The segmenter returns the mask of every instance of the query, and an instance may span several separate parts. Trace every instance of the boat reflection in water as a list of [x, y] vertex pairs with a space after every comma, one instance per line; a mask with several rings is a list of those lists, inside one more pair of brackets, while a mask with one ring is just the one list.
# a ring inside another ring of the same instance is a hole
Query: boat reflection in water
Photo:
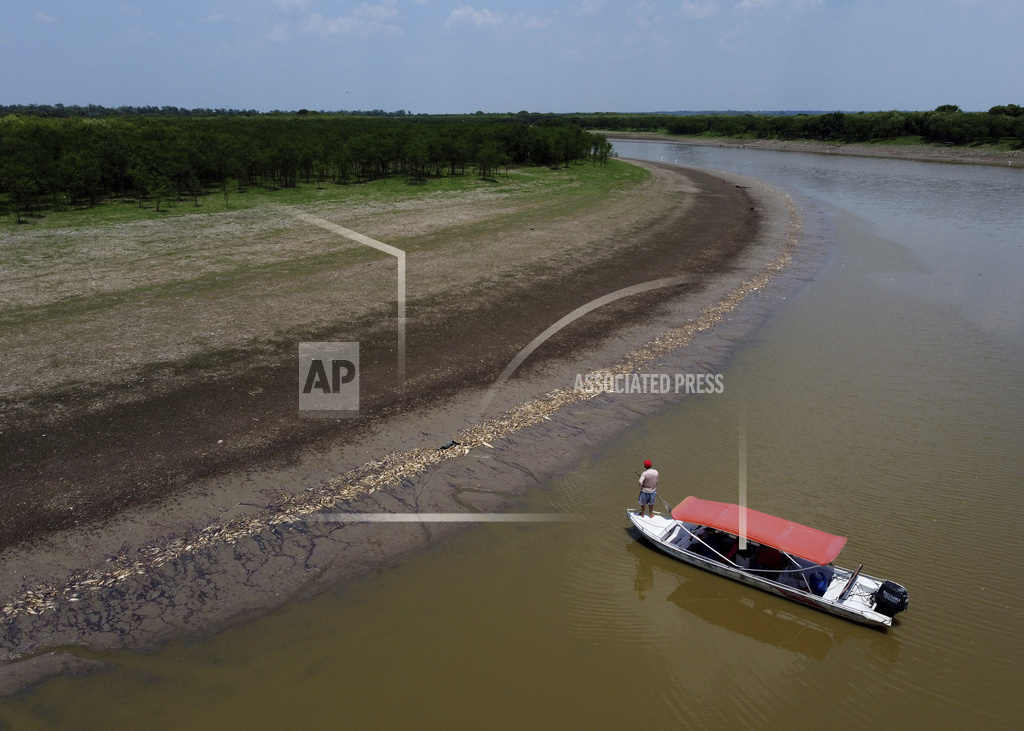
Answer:
[[654, 591], [656, 569], [677, 579], [679, 585], [664, 598], [702, 621], [757, 641], [816, 660], [824, 660], [832, 649], [848, 640], [865, 644], [872, 655], [892, 661], [899, 657], [901, 644], [895, 637], [856, 625], [848, 626], [837, 618], [818, 621], [821, 615], [815, 611], [742, 585], [718, 581], [716, 577], [652, 551], [639, 540], [641, 534], [632, 527], [625, 530], [634, 540], [625, 548], [636, 561], [635, 591], [639, 600], [649, 598]]

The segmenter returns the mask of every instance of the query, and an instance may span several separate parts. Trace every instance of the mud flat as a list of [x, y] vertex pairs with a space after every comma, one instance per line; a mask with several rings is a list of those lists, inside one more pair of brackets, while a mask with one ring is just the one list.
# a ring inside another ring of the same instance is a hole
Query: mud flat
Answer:
[[[16, 455], [59, 488], [61, 474], [81, 492], [120, 496], [122, 507], [82, 519], [82, 526], [37, 527], [31, 539], [6, 547], [0, 576], [3, 659], [37, 656], [49, 648], [148, 648], [175, 637], [204, 634], [402, 560], [440, 543], [464, 524], [348, 522], [344, 513], [487, 512], [509, 509], [528, 488], [575, 465], [584, 453], [609, 442], [634, 422], [685, 396], [685, 392], [597, 394], [575, 390], [577, 374], [707, 374], [726, 359], [734, 342], [748, 334], [817, 271], [825, 256], [824, 228], [816, 212], [776, 189], [740, 176], [644, 163], [651, 175], [636, 197], [629, 191], [569, 220], [549, 212], [492, 228], [502, 256], [496, 270], [494, 248], [481, 252], [470, 235], [450, 246], [410, 253], [410, 272], [419, 258], [421, 294], [410, 306], [408, 379], [403, 384], [394, 373], [394, 311], [368, 304], [360, 324], [319, 328], [320, 339], [359, 339], [363, 356], [362, 417], [346, 423], [300, 420], [296, 410], [294, 343], [262, 337], [262, 355], [239, 376], [211, 362], [140, 395], [112, 394], [93, 412], [83, 408], [44, 425], [69, 445], [68, 460], [28, 441], [30, 419], [11, 420], [24, 448]], [[561, 317], [608, 293], [669, 276], [686, 282], [618, 299], [571, 323], [538, 349], [483, 409], [484, 398], [502, 370], [533, 338]], [[387, 240], [373, 225], [389, 218], [377, 211], [360, 222], [368, 235]], [[12, 661], [3, 672], [31, 678], [40, 674]], [[126, 489], [145, 477], [156, 487], [143, 494]], [[387, 268], [386, 262], [360, 260], [345, 267]]]

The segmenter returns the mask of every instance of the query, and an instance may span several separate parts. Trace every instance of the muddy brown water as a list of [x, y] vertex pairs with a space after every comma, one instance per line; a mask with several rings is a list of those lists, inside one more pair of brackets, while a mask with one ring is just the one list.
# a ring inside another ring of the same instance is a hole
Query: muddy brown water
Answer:
[[[311, 726], [373, 728], [567, 727], [862, 728], [877, 724], [903, 728], [1017, 727], [1021, 713], [1023, 569], [1024, 396], [1023, 179], [1019, 172], [888, 160], [838, 159], [792, 153], [619, 143], [620, 154], [726, 169], [792, 186], [824, 210], [834, 246], [820, 275], [734, 350], [722, 369], [725, 393], [693, 396], [638, 424], [608, 448], [589, 453], [576, 469], [531, 491], [516, 512], [564, 512], [572, 521], [480, 525], [416, 559], [339, 591], [304, 601], [201, 642], [175, 644], [153, 654], [93, 653], [108, 669], [83, 678], [57, 678], [0, 705], [0, 716], [13, 728], [254, 728]], [[749, 505], [850, 537], [838, 563], [902, 582], [910, 590], [910, 608], [887, 633], [861, 627], [683, 566], [634, 539], [623, 512], [635, 501], [633, 470], [648, 457], [662, 470], [661, 494], [673, 503], [689, 494], [732, 502], [737, 498], [740, 425], [745, 424]]]

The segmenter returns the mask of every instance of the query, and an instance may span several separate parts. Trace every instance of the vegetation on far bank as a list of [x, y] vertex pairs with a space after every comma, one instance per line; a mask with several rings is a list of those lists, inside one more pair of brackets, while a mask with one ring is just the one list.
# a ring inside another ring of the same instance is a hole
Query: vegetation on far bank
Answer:
[[663, 114], [607, 114], [567, 115], [567, 122], [602, 131], [626, 131], [659, 132], [677, 135], [730, 138], [831, 141], [836, 142], [867, 142], [897, 144], [993, 145], [1009, 149], [1024, 147], [1024, 107], [1010, 104], [993, 107], [987, 112], [964, 112], [954, 105], [942, 105], [933, 111], [921, 112], [902, 111], [779, 115], [745, 114], [703, 114], [685, 115]]
[[571, 125], [529, 125], [519, 121], [435, 118], [432, 123], [413, 124], [396, 118], [341, 115], [273, 115], [236, 115], [148, 117], [144, 116], [48, 118], [10, 115], [0, 119], [0, 205], [19, 223], [45, 211], [92, 207], [104, 202], [129, 200], [159, 212], [171, 201], [191, 199], [196, 206], [213, 191], [221, 193], [228, 208], [232, 197], [252, 189], [273, 190], [296, 188], [301, 184], [342, 185], [398, 177], [412, 184], [473, 174], [484, 180], [513, 166], [566, 166], [587, 160], [605, 163], [612, 149], [605, 137]]

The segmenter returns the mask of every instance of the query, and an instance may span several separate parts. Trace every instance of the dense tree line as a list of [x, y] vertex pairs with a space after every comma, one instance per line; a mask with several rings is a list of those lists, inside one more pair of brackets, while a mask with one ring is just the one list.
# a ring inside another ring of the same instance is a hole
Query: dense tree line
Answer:
[[256, 115], [260, 112], [249, 110], [196, 108], [192, 109], [173, 106], [123, 106], [112, 108], [94, 104], [84, 105], [66, 105], [58, 103], [53, 105], [37, 104], [0, 105], [0, 117], [10, 115], [24, 115], [48, 118], [64, 118], [77, 117], [100, 118], [115, 116], [204, 116], [227, 115]]
[[[116, 116], [229, 116], [239, 115], [256, 116], [261, 113], [254, 109], [245, 110], [222, 108], [188, 108], [173, 106], [120, 106], [115, 108], [92, 104], [86, 105], [66, 105], [58, 103], [53, 105], [32, 104], [24, 105], [0, 105], [0, 117], [12, 114], [52, 118], [84, 117], [97, 118]], [[359, 110], [331, 112], [335, 114], [345, 114], [357, 116], [390, 117], [403, 117], [410, 113], [402, 109], [392, 112], [376, 109], [367, 111]], [[324, 114], [323, 110], [315, 113], [304, 109], [294, 113], [301, 114]], [[278, 109], [270, 114], [287, 114]]]
[[963, 145], [1007, 141], [1024, 147], [1024, 107], [1013, 104], [992, 107], [988, 112], [962, 112], [956, 105], [943, 105], [930, 112], [907, 112], [903, 111], [781, 115], [741, 114], [674, 115], [642, 114], [587, 114], [565, 115], [564, 121], [592, 129], [603, 130], [666, 131], [672, 134], [779, 139], [807, 139], [848, 142], [865, 142], [891, 140], [906, 137], [918, 137], [927, 142]]
[[284, 187], [313, 182], [342, 184], [400, 175], [419, 181], [438, 176], [466, 174], [468, 169], [486, 178], [502, 167], [517, 165], [567, 166], [586, 159], [605, 162], [612, 148], [603, 135], [587, 132], [573, 124], [533, 125], [507, 118], [362, 117], [308, 113], [293, 114], [186, 116], [127, 116], [51, 118], [15, 115], [0, 118], [0, 197], [21, 221], [23, 215], [39, 207], [88, 206], [110, 197], [156, 200], [157, 210], [166, 197], [196, 196], [213, 188]]

